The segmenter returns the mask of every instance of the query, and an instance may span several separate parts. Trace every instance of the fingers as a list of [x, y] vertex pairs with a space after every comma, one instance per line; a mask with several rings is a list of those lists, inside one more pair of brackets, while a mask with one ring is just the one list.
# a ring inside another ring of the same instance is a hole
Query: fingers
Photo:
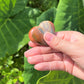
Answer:
[[83, 70], [79, 67], [77, 67], [79, 66], [75, 64], [71, 66], [74, 68], [71, 68], [67, 71], [67, 68], [69, 68], [69, 64], [68, 66], [65, 66], [65, 63], [62, 61], [52, 61], [50, 62], [45, 62], [39, 63], [34, 66], [35, 69], [41, 71], [54, 70], [60, 70], [65, 71], [81, 79], [84, 80], [84, 70]]
[[71, 56], [71, 54], [73, 51], [74, 49], [75, 51], [75, 45], [74, 45], [71, 43], [67, 41], [57, 37], [54, 35], [48, 32], [45, 34], [44, 35], [44, 39], [51, 48], [53, 48], [53, 49], [63, 53], [67, 55]]
[[29, 41], [28, 45], [31, 47], [39, 46], [40, 44], [32, 42], [33, 41]]
[[[51, 54], [46, 57], [46, 55], [43, 57], [43, 56], [37, 57], [37, 58], [40, 58], [41, 57], [41, 59], [38, 59], [36, 60], [34, 59], [34, 61], [32, 62], [33, 59], [28, 61], [30, 61], [33, 63], [36, 63], [36, 65], [39, 65], [39, 66], [37, 66], [37, 68], [35, 67], [35, 69], [37, 69], [37, 70], [63, 70], [63, 71], [69, 72], [71, 75], [73, 71], [73, 64], [75, 63], [68, 56], [61, 53], [56, 53], [53, 56]], [[47, 69], [45, 68], [46, 65]], [[41, 61], [38, 61], [38, 60], [41, 60]], [[36, 61], [38, 61], [37, 64]], [[47, 58], [49, 56], [49, 58]], [[39, 68], [39, 66], [41, 67]], [[33, 57], [34, 57], [34, 56]], [[30, 62], [29, 62], [30, 63]], [[61, 64], [60, 64], [61, 63]], [[41, 65], [40, 65], [41, 64]], [[39, 69], [38, 68], [39, 68]]]
[[54, 61], [50, 62], [46, 62], [40, 63], [35, 65], [34, 68], [40, 71], [55, 70], [65, 70], [65, 67], [63, 61]]
[[35, 64], [43, 62], [56, 61], [62, 61], [63, 59], [62, 53], [51, 53], [49, 54], [37, 55], [29, 57], [28, 60], [29, 63], [31, 64]]
[[30, 49], [24, 53], [25, 57], [27, 57], [35, 55], [46, 54], [52, 53], [56, 52], [56, 51], [49, 47], [43, 47], [39, 46], [41, 47], [35, 47]]

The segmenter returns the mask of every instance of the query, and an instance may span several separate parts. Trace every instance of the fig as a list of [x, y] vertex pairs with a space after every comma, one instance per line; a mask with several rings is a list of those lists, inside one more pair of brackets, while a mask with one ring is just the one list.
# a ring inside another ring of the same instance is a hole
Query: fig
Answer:
[[44, 33], [49, 32], [55, 34], [55, 29], [54, 24], [50, 21], [44, 21], [40, 23], [39, 26], [36, 26], [32, 28], [29, 32], [29, 37], [31, 41], [35, 43], [39, 43], [41, 45], [48, 46], [46, 42], [44, 41], [43, 37]]

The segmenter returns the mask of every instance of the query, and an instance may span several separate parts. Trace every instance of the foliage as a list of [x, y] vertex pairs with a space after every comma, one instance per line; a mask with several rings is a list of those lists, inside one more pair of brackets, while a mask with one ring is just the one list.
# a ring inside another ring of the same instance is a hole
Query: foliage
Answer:
[[71, 0], [60, 0], [59, 4], [57, 8], [56, 18], [54, 23], [55, 25], [56, 31], [59, 31], [63, 29], [64, 30], [77, 30], [83, 32], [84, 32], [83, 29], [84, 31], [84, 24], [83, 26], [84, 20], [84, 12], [83, 1], [81, 0], [73, 0], [75, 1]]
[[[57, 84], [83, 84], [84, 81], [81, 80], [76, 78], [73, 76], [68, 74], [68, 73], [60, 71], [43, 71], [43, 72], [35, 70], [32, 65], [28, 63], [26, 58], [24, 57], [24, 53], [28, 48], [27, 44], [29, 40], [28, 35], [29, 30], [34, 26], [38, 25], [41, 21], [48, 20], [52, 21], [55, 25], [56, 31], [65, 30], [76, 30], [81, 32], [84, 33], [84, 24], [83, 26], [84, 20], [84, 0], [0, 0], [0, 84], [23, 84], [24, 81], [24, 84]], [[24, 77], [23, 74], [23, 70], [24, 72]]]
[[34, 8], [38, 8], [40, 10], [44, 12], [45, 11], [50, 8], [55, 7], [57, 7], [58, 3], [58, 0], [29, 0], [28, 5], [29, 6]]
[[23, 84], [23, 73], [24, 67], [23, 69], [24, 65], [24, 61], [23, 58], [24, 60], [24, 55], [23, 54], [26, 49], [26, 47], [22, 48], [19, 52], [16, 53], [12, 56], [8, 56], [8, 55], [3, 58], [0, 58], [0, 84], [19, 84], [19, 83]]

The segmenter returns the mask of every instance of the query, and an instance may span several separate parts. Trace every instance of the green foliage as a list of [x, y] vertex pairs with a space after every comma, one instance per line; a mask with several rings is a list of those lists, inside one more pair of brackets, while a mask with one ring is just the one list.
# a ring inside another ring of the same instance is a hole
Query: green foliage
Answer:
[[29, 6], [35, 8], [37, 8], [42, 11], [47, 11], [45, 10], [49, 9], [53, 7], [57, 7], [58, 3], [58, 0], [29, 0], [28, 5]]
[[[15, 13], [12, 14], [18, 13], [17, 12], [18, 11], [19, 13], [11, 17], [12, 10], [11, 8], [13, 8], [12, 5], [14, 2], [10, 2], [9, 6], [10, 6], [10, 3], [11, 5], [11, 7], [8, 7], [7, 5], [8, 9], [4, 12], [8, 12], [7, 13], [5, 16], [6, 18], [4, 20], [5, 20], [1, 26], [0, 27], [0, 38], [2, 38], [0, 41], [0, 57], [4, 57], [6, 54], [11, 55], [19, 50], [26, 44], [27, 44], [28, 40], [28, 31], [31, 30], [29, 29], [35, 25], [36, 16], [37, 17], [40, 13], [41, 12], [37, 9], [32, 8], [28, 7], [24, 8], [24, 10], [20, 11], [22, 9], [15, 11]], [[2, 2], [5, 6], [6, 3], [2, 1]], [[16, 7], [18, 7], [17, 4], [16, 2]], [[2, 17], [3, 15], [2, 20], [4, 16], [3, 14]], [[6, 0], [8, 1], [10, 0]], [[24, 5], [20, 5], [22, 6]], [[22, 8], [24, 7], [20, 7]], [[9, 17], [8, 15], [9, 13]]]
[[37, 18], [37, 25], [41, 24], [39, 23], [46, 20], [52, 21], [50, 22], [54, 22], [56, 13], [56, 8], [54, 7], [55, 8], [51, 8], [44, 12], [38, 17]]
[[84, 84], [84, 81], [77, 78], [63, 71], [50, 71], [48, 74], [38, 80], [36, 84]]
[[[23, 52], [25, 51], [25, 47], [24, 49], [22, 49], [17, 53], [12, 56], [5, 56], [4, 58], [0, 58], [0, 84], [14, 84], [18, 83], [16, 84], [21, 83], [22, 84], [24, 80], [23, 79], [23, 72], [24, 68], [23, 70], [24, 64], [24, 59], [23, 61], [24, 57]], [[18, 60], [19, 60], [19, 61], [18, 62]]]
[[[29, 64], [24, 56], [24, 52], [28, 49], [27, 43], [29, 42], [28, 33], [30, 29], [34, 26], [38, 25], [41, 21], [48, 20], [52, 21], [55, 25], [55, 27], [56, 31], [65, 30], [76, 30], [81, 32], [84, 33], [84, 24], [83, 26], [84, 20], [84, 0], [0, 0], [0, 84], [23, 84], [24, 81], [24, 84], [63, 84], [83, 84], [84, 81], [81, 80], [65, 72], [59, 71], [38, 71], [33, 68], [33, 65]], [[24, 70], [24, 75], [23, 73]]]
[[83, 1], [81, 0], [73, 0], [75, 1], [71, 0], [60, 0], [57, 10], [56, 17], [54, 24], [55, 24], [56, 31], [65, 30], [81, 30], [81, 33], [83, 31], [84, 33], [83, 29], [84, 31], [84, 24], [83, 26], [84, 20], [84, 12]]

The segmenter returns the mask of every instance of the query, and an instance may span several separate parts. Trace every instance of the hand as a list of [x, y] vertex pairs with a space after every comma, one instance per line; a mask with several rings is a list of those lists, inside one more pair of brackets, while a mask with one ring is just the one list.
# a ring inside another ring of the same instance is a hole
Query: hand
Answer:
[[55, 34], [57, 35], [54, 35], [50, 33], [48, 33], [48, 32], [44, 34], [44, 39], [47, 43], [49, 46], [50, 47], [42, 46], [38, 46], [38, 45], [31, 42], [29, 42], [29, 44], [32, 48], [33, 46], [33, 48], [25, 52], [25, 56], [28, 58], [28, 62], [31, 64], [35, 64], [34, 68], [41, 71], [50, 70], [62, 70], [67, 72], [77, 77], [79, 77], [79, 78], [84, 80], [84, 35], [78, 32], [72, 31], [62, 31], [57, 33]]

